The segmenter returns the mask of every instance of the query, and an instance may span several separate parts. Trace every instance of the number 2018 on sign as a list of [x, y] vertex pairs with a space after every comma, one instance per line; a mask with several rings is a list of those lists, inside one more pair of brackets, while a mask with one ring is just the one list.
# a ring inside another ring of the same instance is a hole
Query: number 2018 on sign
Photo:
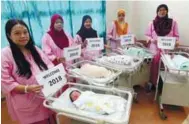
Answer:
[[57, 78], [50, 80], [52, 81], [49, 81], [50, 86], [52, 86], [57, 83], [61, 81], [62, 81], [62, 77], [60, 76], [56, 77]]
[[92, 47], [99, 47], [101, 45], [97, 44], [92, 44]]
[[74, 52], [76, 53], [72, 53], [71, 52], [70, 57], [77, 56], [78, 54], [78, 52]]
[[164, 46], [171, 46], [171, 43], [163, 43]]

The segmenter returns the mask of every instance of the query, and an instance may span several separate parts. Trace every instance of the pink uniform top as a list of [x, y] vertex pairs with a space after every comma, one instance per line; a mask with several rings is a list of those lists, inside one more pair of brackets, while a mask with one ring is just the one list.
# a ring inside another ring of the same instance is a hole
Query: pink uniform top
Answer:
[[[87, 48], [83, 48], [82, 51], [82, 56], [84, 59], [91, 60], [95, 57], [99, 56], [101, 53], [102, 52], [97, 50], [93, 51], [88, 51]], [[82, 44], [83, 42], [82, 43], [82, 38], [77, 34], [75, 37], [74, 42], [77, 44]]]
[[[118, 34], [117, 34], [115, 22], [112, 22], [112, 24], [110, 28], [108, 29], [107, 34], [107, 40], [111, 41], [110, 42], [111, 49], [112, 48], [114, 49], [120, 46], [120, 42], [121, 41], [115, 40], [120, 38]], [[126, 32], [130, 33], [129, 25], [127, 29], [128, 31]]]
[[[154, 27], [153, 22], [150, 22], [148, 27], [145, 33], [146, 37], [147, 35], [147, 40], [148, 40], [152, 41], [150, 45], [149, 44], [149, 49], [154, 53], [156, 54], [157, 50], [158, 50], [157, 45], [157, 43], [153, 43], [153, 41], [156, 41], [158, 36], [155, 31]], [[173, 20], [172, 28], [169, 34], [165, 36], [172, 37], [176, 37], [177, 42], [179, 39], [179, 35], [177, 22]]]
[[[50, 35], [47, 33], [43, 36], [42, 41], [42, 48], [43, 52], [47, 55], [50, 60], [53, 61], [58, 57], [59, 58], [63, 57], [64, 53], [63, 55], [64, 49], [60, 49], [54, 42]], [[74, 40], [71, 36], [66, 33], [67, 36], [69, 40], [69, 46], [72, 46], [74, 44]]]
[[[45, 119], [49, 118], [50, 114], [51, 114], [49, 110], [44, 107], [43, 104], [44, 99], [38, 97], [33, 93], [22, 94], [12, 91], [16, 86], [21, 85], [29, 85], [38, 84], [34, 76], [41, 72], [34, 60], [31, 54], [25, 55], [26, 60], [30, 63], [31, 67], [32, 75], [28, 80], [24, 77], [20, 77], [17, 73], [17, 66], [13, 57], [10, 47], [7, 47], [2, 49], [1, 54], [2, 55], [1, 62], [1, 84], [3, 93], [6, 95], [6, 99], [8, 108], [8, 111], [11, 116], [13, 120], [18, 120], [22, 124], [28, 124], [44, 120]], [[55, 66], [51, 63], [51, 62], [43, 53], [40, 49], [36, 47], [37, 50], [43, 61], [47, 64], [48, 68]]]

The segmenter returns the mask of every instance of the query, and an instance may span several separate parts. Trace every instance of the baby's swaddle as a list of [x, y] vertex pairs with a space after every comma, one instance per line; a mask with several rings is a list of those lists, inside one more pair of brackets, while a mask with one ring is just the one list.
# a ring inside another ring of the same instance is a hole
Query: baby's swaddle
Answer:
[[140, 48], [130, 47], [132, 48], [124, 49], [124, 53], [132, 56], [146, 57], [152, 56], [153, 55], [148, 52], [144, 50], [146, 49]]
[[118, 56], [111, 56], [106, 58], [107, 61], [112, 63], [115, 64], [124, 65], [128, 65], [128, 66], [132, 64], [132, 57], [128, 56], [120, 55], [116, 55]]
[[175, 69], [184, 70], [189, 70], [189, 59], [183, 56], [179, 55], [174, 55], [172, 59], [170, 55], [164, 55], [166, 59], [169, 64], [169, 66]]
[[76, 107], [82, 110], [88, 111], [91, 112], [98, 114], [102, 114], [103, 115], [107, 114], [109, 115], [118, 111], [124, 111], [125, 109], [126, 100], [125, 100], [122, 98], [117, 96], [109, 95], [95, 94], [94, 92], [88, 91], [84, 91], [86, 92], [82, 92], [81, 96], [75, 101], [73, 103]]
[[175, 55], [172, 60], [178, 69], [185, 70], [189, 70], [189, 59], [183, 56], [179, 55]]
[[140, 48], [130, 47], [132, 48], [124, 49], [124, 53], [134, 56], [144, 56], [145, 54], [145, 53], [144, 49]]
[[111, 71], [107, 69], [104, 67], [102, 67], [94, 65], [88, 64], [84, 64], [80, 69], [81, 73], [88, 76], [98, 78], [102, 77], [105, 78], [109, 77], [111, 75]]

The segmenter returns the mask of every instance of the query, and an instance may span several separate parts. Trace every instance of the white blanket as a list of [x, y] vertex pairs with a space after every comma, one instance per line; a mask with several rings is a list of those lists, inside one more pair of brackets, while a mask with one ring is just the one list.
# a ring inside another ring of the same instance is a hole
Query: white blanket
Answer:
[[169, 65], [169, 67], [173, 68], [171, 69], [185, 70], [189, 70], [189, 59], [183, 56], [179, 55], [174, 55], [172, 59], [171, 56], [172, 55], [164, 55], [164, 56], [166, 60]]
[[[75, 88], [68, 88], [61, 96], [52, 103], [52, 106], [58, 110], [60, 110], [60, 111], [65, 109], [69, 109], [70, 110], [74, 113], [80, 113], [82, 115], [89, 116], [87, 117], [102, 119], [106, 119], [114, 121], [122, 119], [124, 119], [122, 118], [128, 115], [125, 115], [126, 112], [128, 108], [123, 109], [125, 110], [121, 112], [120, 111], [116, 111], [116, 112], [109, 115], [105, 115], [99, 114], [92, 112], [79, 109], [77, 109], [73, 103], [71, 101], [69, 97], [69, 94], [74, 90], [79, 90]], [[120, 100], [124, 103], [121, 104], [125, 104], [125, 108], [127, 105], [127, 102], [124, 98], [124, 101]], [[106, 99], [107, 97], [108, 99], [109, 95], [106, 95]], [[111, 95], [110, 94], [110, 98], [112, 98], [111, 96], [113, 95]], [[119, 97], [119, 98], [123, 99], [120, 97]], [[115, 101], [117, 100], [116, 98]], [[81, 90], [80, 92], [82, 92]], [[112, 100], [114, 100], [113, 98]]]
[[111, 71], [107, 69], [104, 67], [102, 67], [94, 65], [89, 64], [85, 64], [81, 66], [83, 67], [80, 68], [80, 72], [85, 75], [90, 77], [97, 78], [106, 78], [110, 76], [111, 76]]
[[137, 68], [143, 60], [140, 58], [133, 57], [125, 55], [117, 55], [113, 56], [105, 56], [96, 60], [98, 63], [107, 65], [120, 70], [123, 71], [133, 71], [133, 69]]
[[117, 96], [110, 95], [96, 94], [94, 92], [88, 91], [84, 91], [86, 92], [82, 92], [80, 96], [74, 103], [74, 105], [81, 110], [83, 110], [91, 112], [98, 114], [107, 115], [105, 114], [109, 115], [113, 113], [120, 112], [124, 112], [125, 110], [126, 101], [122, 98]]

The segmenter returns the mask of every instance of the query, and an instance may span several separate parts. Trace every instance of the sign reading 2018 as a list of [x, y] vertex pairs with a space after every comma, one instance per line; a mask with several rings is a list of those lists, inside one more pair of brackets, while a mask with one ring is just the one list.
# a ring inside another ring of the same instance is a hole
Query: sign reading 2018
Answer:
[[87, 41], [87, 50], [91, 51], [96, 50], [103, 50], [104, 48], [104, 43], [103, 38], [88, 38], [86, 39]]
[[[53, 77], [53, 79], [48, 82], [50, 86], [56, 85], [55, 84], [60, 82], [61, 80], [62, 82], [62, 78], [59, 74], [59, 76]], [[59, 71], [61, 70], [57, 69], [48, 74], [43, 77], [45, 79], [46, 79], [51, 76], [56, 75], [54, 74], [61, 72]]]
[[62, 64], [60, 64], [56, 66], [47, 70], [48, 71], [41, 72], [40, 74], [36, 75], [36, 78], [39, 84], [42, 85], [43, 85], [43, 87], [42, 91], [44, 95], [44, 96], [48, 96], [58, 91], [67, 81], [66, 77], [65, 76], [66, 73]]

